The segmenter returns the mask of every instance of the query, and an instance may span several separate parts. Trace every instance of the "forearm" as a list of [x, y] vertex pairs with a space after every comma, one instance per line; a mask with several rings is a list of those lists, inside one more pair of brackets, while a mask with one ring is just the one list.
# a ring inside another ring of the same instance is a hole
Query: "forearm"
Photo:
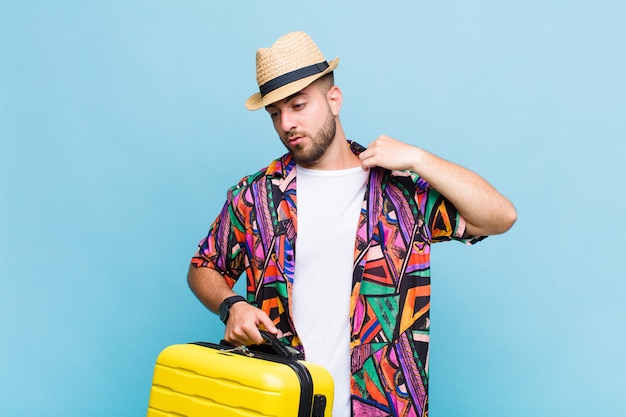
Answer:
[[512, 226], [516, 219], [516, 212], [512, 203], [481, 177], [470, 170], [443, 159], [421, 148], [401, 142], [386, 135], [382, 135], [372, 142], [365, 151], [360, 154], [360, 159], [365, 167], [379, 166], [391, 170], [409, 170], [415, 172], [423, 178], [436, 190], [451, 202], [467, 222], [466, 229], [466, 235], [491, 235], [505, 232]]
[[213, 269], [205, 267], [198, 267], [190, 265], [187, 277], [189, 287], [202, 304], [214, 313], [218, 313], [219, 306], [224, 299], [228, 297], [236, 294], [230, 287], [220, 273]]

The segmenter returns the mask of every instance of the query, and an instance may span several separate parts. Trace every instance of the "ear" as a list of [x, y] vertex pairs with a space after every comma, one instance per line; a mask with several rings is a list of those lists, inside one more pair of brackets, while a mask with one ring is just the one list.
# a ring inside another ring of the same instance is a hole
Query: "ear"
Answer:
[[327, 99], [331, 110], [334, 116], [338, 116], [342, 103], [342, 93], [340, 89], [336, 86], [332, 86], [327, 93]]

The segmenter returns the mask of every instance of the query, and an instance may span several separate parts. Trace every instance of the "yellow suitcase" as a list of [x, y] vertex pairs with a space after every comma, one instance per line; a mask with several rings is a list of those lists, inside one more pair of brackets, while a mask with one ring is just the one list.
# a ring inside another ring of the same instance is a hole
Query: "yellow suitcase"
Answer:
[[270, 347], [233, 348], [224, 344], [215, 344], [202, 342], [173, 345], [166, 348], [159, 354], [155, 366], [147, 414], [148, 417], [208, 417], [258, 417], [263, 416], [286, 417], [331, 417], [333, 402], [333, 381], [329, 372], [321, 366], [302, 360], [299, 352], [278, 342], [273, 336], [265, 334], [270, 343]]

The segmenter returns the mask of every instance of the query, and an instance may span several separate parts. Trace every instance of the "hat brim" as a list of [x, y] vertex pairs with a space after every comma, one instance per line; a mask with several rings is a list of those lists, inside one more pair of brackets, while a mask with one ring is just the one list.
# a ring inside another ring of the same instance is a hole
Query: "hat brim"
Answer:
[[329, 67], [322, 72], [306, 77], [285, 85], [270, 92], [263, 96], [258, 92], [249, 97], [246, 102], [245, 105], [247, 109], [252, 111], [257, 110], [288, 97], [300, 91], [305, 88], [313, 82], [336, 69], [339, 63], [339, 59], [338, 57], [329, 62]]

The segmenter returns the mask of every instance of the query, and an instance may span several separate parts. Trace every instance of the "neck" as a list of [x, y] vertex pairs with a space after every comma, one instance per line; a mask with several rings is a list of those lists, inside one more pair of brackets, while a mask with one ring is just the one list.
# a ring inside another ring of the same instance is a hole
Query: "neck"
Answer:
[[317, 161], [309, 165], [304, 166], [305, 168], [323, 170], [341, 170], [361, 166], [361, 162], [358, 156], [352, 152], [348, 143], [343, 129], [341, 123], [337, 119], [336, 132], [333, 142], [322, 157]]

